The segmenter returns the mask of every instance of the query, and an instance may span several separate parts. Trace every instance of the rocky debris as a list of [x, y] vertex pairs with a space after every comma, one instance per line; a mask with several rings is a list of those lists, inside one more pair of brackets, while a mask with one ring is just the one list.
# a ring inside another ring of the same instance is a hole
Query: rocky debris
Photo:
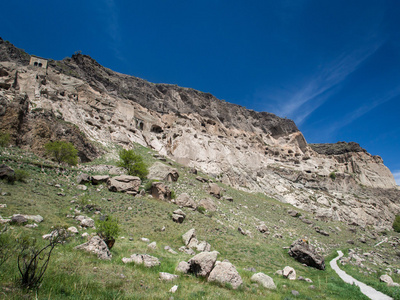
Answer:
[[145, 267], [152, 267], [160, 265], [160, 262], [158, 258], [145, 254], [133, 254], [129, 257], [131, 258], [122, 258], [122, 260], [125, 264], [128, 263], [134, 262], [136, 264], [144, 264]]
[[202, 252], [198, 254], [191, 258], [188, 262], [189, 266], [189, 270], [188, 273], [192, 273], [197, 276], [207, 277], [209, 275], [213, 268], [215, 264], [217, 257], [219, 253], [217, 251], [213, 251], [211, 252]]
[[76, 188], [80, 190], [85, 191], [88, 189], [87, 186], [83, 185], [77, 185], [77, 187]]
[[287, 266], [282, 270], [282, 275], [286, 278], [288, 278], [290, 280], [295, 280], [296, 278], [296, 272], [294, 268]]
[[95, 222], [92, 218], [85, 216], [81, 215], [74, 218], [79, 221], [80, 221], [80, 226], [88, 228], [93, 228], [95, 226]]
[[177, 291], [178, 287], [178, 285], [174, 285], [169, 291], [171, 293], [175, 293]]
[[4, 224], [11, 223], [11, 219], [3, 219], [0, 215], [0, 224]]
[[52, 239], [54, 237], [58, 236], [58, 232], [57, 230], [53, 230], [50, 234], [46, 234], [42, 236], [43, 239], [48, 240]]
[[291, 291], [292, 295], [296, 297], [300, 295], [300, 293], [298, 291], [294, 290]]
[[264, 288], [271, 289], [275, 289], [277, 288], [272, 278], [269, 276], [265, 274], [260, 272], [253, 275], [252, 276], [250, 280], [252, 281], [250, 282], [255, 282], [261, 284]]
[[175, 200], [175, 204], [182, 207], [187, 207], [195, 209], [196, 208], [196, 204], [193, 199], [191, 199], [189, 195], [186, 193], [181, 193]]
[[320, 234], [325, 236], [329, 236], [329, 233], [321, 229], [317, 226], [316, 225], [315, 230], [316, 232]]
[[105, 242], [98, 236], [94, 236], [87, 242], [83, 244], [76, 246], [75, 249], [78, 249], [87, 251], [92, 253], [97, 254], [98, 258], [102, 260], [111, 260], [112, 256]]
[[180, 276], [164, 272], [159, 272], [159, 276], [160, 280], [165, 281], [172, 281], [178, 278]]
[[308, 144], [313, 150], [320, 154], [329, 155], [339, 155], [348, 153], [353, 152], [362, 152], [366, 153], [367, 151], [361, 147], [358, 143], [352, 142], [346, 143], [348, 142], [338, 142], [334, 144], [333, 143], [329, 144], [330, 143], [322, 144]]
[[303, 216], [300, 216], [299, 218], [303, 223], [311, 225], [309, 224], [313, 224], [313, 221], [310, 220]]
[[148, 244], [148, 248], [155, 250], [157, 247], [157, 243], [155, 242], [151, 242], [153, 243]]
[[177, 273], [178, 272], [185, 273], [185, 274], [189, 272], [190, 267], [189, 263], [185, 261], [181, 261], [176, 268]]
[[18, 214], [14, 214], [13, 217], [22, 216], [28, 220], [31, 220], [37, 223], [41, 223], [44, 219], [42, 216], [38, 215], [34, 215]]
[[140, 240], [146, 243], [150, 243], [150, 240], [148, 238], [142, 237]]
[[11, 180], [15, 178], [15, 173], [13, 169], [4, 164], [0, 164], [0, 179], [6, 179]]
[[164, 164], [160, 162], [155, 162], [149, 169], [149, 173], [148, 177], [149, 179], [166, 181], [171, 182], [175, 182], [178, 180], [179, 176], [177, 169], [173, 168]]
[[385, 274], [380, 276], [380, 281], [385, 283], [388, 285], [386, 286], [390, 286], [399, 287], [400, 286], [399, 284], [394, 282], [393, 280], [389, 275]]
[[197, 175], [196, 180], [197, 180], [201, 182], [201, 183], [205, 183], [208, 182], [208, 179], [198, 176]]
[[190, 229], [189, 231], [182, 235], [183, 243], [184, 241], [185, 246], [188, 246], [192, 238], [196, 238], [196, 233], [194, 228]]
[[172, 220], [177, 223], [183, 223], [184, 219], [185, 221], [186, 215], [181, 209], [177, 209], [179, 210], [175, 210], [172, 215]]
[[177, 252], [173, 250], [170, 246], [165, 246], [164, 249], [165, 250], [172, 254], [179, 254]]
[[298, 261], [307, 265], [318, 269], [323, 270], [325, 269], [325, 265], [324, 258], [316, 252], [315, 248], [306, 241], [302, 239], [299, 239], [291, 244], [288, 254]]
[[96, 175], [92, 176], [92, 177], [91, 181], [93, 185], [98, 185], [103, 183], [107, 183], [107, 182], [110, 178], [110, 176], [108, 175]]
[[215, 203], [212, 199], [208, 198], [205, 198], [201, 200], [200, 199], [199, 206], [203, 207], [207, 210], [212, 212], [215, 211], [216, 211], [217, 207]]
[[194, 250], [188, 247], [183, 246], [178, 249], [178, 250], [187, 254], [191, 255], [195, 255], [197, 253]]
[[0, 204], [0, 208], [7, 208], [7, 204]]
[[197, 250], [197, 251], [202, 252], [209, 252], [211, 249], [211, 245], [205, 241], [202, 241], [198, 243], [195, 247]]
[[299, 217], [301, 214], [298, 212], [294, 210], [288, 210], [287, 213], [292, 217]]
[[28, 219], [22, 215], [16, 214], [18, 215], [13, 215], [11, 219], [11, 223], [15, 223], [20, 224], [27, 223], [28, 221]]
[[108, 179], [107, 183], [108, 187], [109, 190], [113, 192], [123, 192], [132, 194], [136, 195], [139, 191], [140, 185], [141, 185], [141, 181], [139, 177], [126, 175], [119, 175], [121, 176], [116, 176]]
[[169, 201], [171, 200], [171, 192], [168, 186], [161, 182], [153, 182], [152, 185], [150, 193], [154, 198], [162, 200]]
[[35, 223], [33, 224], [28, 224], [23, 227], [27, 228], [36, 228], [39, 226]]
[[66, 230], [74, 234], [78, 234], [79, 232], [77, 228], [75, 227], [70, 227]]
[[300, 281], [305, 281], [309, 283], [312, 283], [313, 281], [311, 279], [302, 277], [303, 276], [299, 276], [298, 279]]
[[237, 289], [243, 282], [241, 277], [237, 271], [234, 265], [233, 265], [228, 261], [224, 260], [226, 261], [220, 262], [216, 262], [215, 266], [214, 267], [210, 273], [208, 278], [208, 282], [218, 282], [222, 284], [228, 283], [231, 284], [231, 285], [233, 289]]
[[86, 173], [82, 173], [78, 175], [77, 179], [77, 183], [80, 184], [86, 184], [91, 182], [91, 176], [88, 174]]
[[261, 233], [265, 233], [269, 231], [267, 225], [266, 227], [265, 223], [262, 223], [255, 228]]
[[238, 226], [238, 231], [243, 235], [252, 237], [252, 233], [248, 230], [244, 230], [243, 228], [239, 227]]
[[209, 183], [209, 193], [213, 196], [219, 199], [221, 196], [222, 189], [215, 183]]

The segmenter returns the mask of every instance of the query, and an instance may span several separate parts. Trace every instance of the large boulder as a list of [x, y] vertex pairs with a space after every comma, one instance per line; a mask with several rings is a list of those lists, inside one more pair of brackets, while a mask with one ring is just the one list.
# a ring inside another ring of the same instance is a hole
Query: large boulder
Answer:
[[77, 179], [77, 183], [79, 184], [83, 184], [90, 183], [91, 179], [91, 176], [89, 174], [85, 173], [82, 173], [78, 175]]
[[196, 204], [194, 200], [190, 198], [190, 196], [186, 193], [182, 193], [175, 199], [175, 203], [179, 206], [192, 208], [194, 209], [196, 208]]
[[190, 265], [185, 261], [181, 261], [176, 268], [176, 269], [177, 272], [186, 273], [184, 274], [188, 273], [189, 269], [190, 269]]
[[141, 181], [139, 177], [126, 175], [122, 175], [114, 177], [108, 179], [107, 183], [108, 187], [109, 190], [113, 192], [125, 192], [129, 193], [136, 194], [139, 192], [140, 184], [141, 186]]
[[160, 262], [158, 258], [145, 254], [134, 254], [129, 258], [122, 258], [122, 261], [125, 263], [129, 263], [133, 262], [136, 264], [142, 264], [146, 267], [151, 268], [149, 267], [159, 266], [160, 264]]
[[206, 210], [211, 211], [216, 211], [217, 207], [215, 203], [212, 199], [208, 198], [203, 198], [205, 199], [200, 200], [199, 205], [200, 206], [204, 207]]
[[215, 183], [209, 183], [209, 193], [215, 197], [219, 199], [221, 197], [221, 193], [222, 191], [220, 187]]
[[188, 262], [189, 266], [189, 270], [188, 273], [192, 273], [197, 276], [207, 277], [209, 275], [213, 268], [217, 259], [217, 257], [219, 253], [217, 251], [213, 251], [211, 252], [202, 252], [198, 254], [191, 258]]
[[4, 164], [0, 164], [0, 179], [2, 179], [13, 180], [15, 177], [15, 173], [13, 169]]
[[324, 258], [316, 252], [315, 248], [306, 241], [302, 239], [300, 239], [296, 241], [291, 244], [288, 254], [298, 261], [307, 265], [308, 266], [323, 270], [325, 269], [325, 265]]
[[196, 233], [194, 228], [190, 229], [189, 231], [182, 235], [183, 243], [184, 241], [185, 246], [188, 246], [192, 238], [196, 238]]
[[296, 278], [296, 273], [295, 269], [289, 266], [286, 266], [282, 271], [282, 275], [286, 278], [288, 278], [290, 280], [295, 280]]
[[177, 169], [171, 167], [160, 162], [155, 162], [149, 169], [149, 173], [148, 178], [150, 179], [167, 181], [171, 182], [175, 182], [178, 180], [179, 176]]
[[98, 185], [102, 183], [106, 183], [110, 178], [110, 176], [108, 175], [95, 175], [93, 176], [92, 177], [92, 181], [91, 181], [93, 185]]
[[[22, 215], [24, 217], [28, 220], [31, 220], [35, 222], [36, 223], [41, 223], [43, 221], [43, 217], [39, 215]], [[17, 216], [21, 214], [14, 214], [13, 217], [16, 216]]]
[[208, 278], [209, 283], [210, 282], [218, 282], [222, 284], [228, 283], [231, 284], [233, 289], [237, 289], [243, 282], [241, 277], [237, 271], [234, 265], [227, 261], [222, 261], [224, 262], [217, 262], [211, 272]]
[[75, 249], [79, 249], [87, 251], [92, 253], [97, 254], [98, 258], [102, 260], [111, 260], [112, 256], [107, 246], [103, 240], [98, 236], [94, 236], [91, 240], [83, 244], [76, 246]]
[[184, 219], [186, 218], [186, 214], [180, 209], [173, 211], [172, 217], [173, 221], [177, 223], [183, 223]]
[[28, 219], [22, 215], [18, 214], [14, 215], [13, 215], [11, 219], [11, 223], [15, 223], [20, 224], [27, 223], [28, 221]]
[[264, 288], [271, 289], [275, 289], [277, 288], [272, 278], [269, 276], [265, 274], [260, 272], [253, 275], [250, 280], [252, 281], [250, 282], [255, 282], [261, 284]]
[[153, 197], [157, 199], [169, 201], [171, 200], [171, 193], [170, 189], [166, 185], [161, 182], [153, 182], [152, 185], [151, 190], [150, 192]]

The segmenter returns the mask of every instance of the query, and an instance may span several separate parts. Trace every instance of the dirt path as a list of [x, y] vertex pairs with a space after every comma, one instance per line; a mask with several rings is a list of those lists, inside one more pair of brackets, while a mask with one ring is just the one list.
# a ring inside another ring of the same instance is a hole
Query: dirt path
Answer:
[[361, 292], [371, 299], [374, 300], [392, 300], [394, 299], [390, 297], [361, 282], [355, 279], [339, 268], [337, 264], [337, 260], [341, 258], [344, 254], [340, 251], [336, 251], [338, 252], [338, 256], [332, 260], [330, 261], [330, 265], [336, 272], [343, 281], [350, 284], [354, 284], [360, 287]]

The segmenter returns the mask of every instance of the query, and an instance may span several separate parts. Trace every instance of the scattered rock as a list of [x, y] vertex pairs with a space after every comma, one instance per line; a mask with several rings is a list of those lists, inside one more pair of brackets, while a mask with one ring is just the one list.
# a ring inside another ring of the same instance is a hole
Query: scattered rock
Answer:
[[95, 225], [95, 221], [92, 219], [88, 217], [85, 217], [82, 221], [81, 219], [80, 226], [88, 228], [93, 228]]
[[184, 220], [186, 216], [186, 214], [180, 209], [173, 211], [172, 217], [173, 221], [177, 223], [183, 223]]
[[156, 250], [157, 246], [156, 242], [151, 242], [153, 243], [148, 244], [148, 247], [154, 250], [155, 248]]
[[213, 196], [219, 199], [221, 196], [221, 188], [215, 183], [209, 183], [209, 193]]
[[197, 251], [202, 252], [209, 252], [211, 249], [211, 245], [205, 241], [202, 241], [198, 243], [195, 247], [197, 250]]
[[144, 266], [148, 267], [152, 267], [160, 265], [160, 262], [158, 258], [145, 254], [134, 254], [129, 258], [124, 258], [121, 260], [125, 263], [133, 262], [136, 264], [144, 264]]
[[178, 272], [185, 273], [185, 274], [189, 272], [190, 267], [189, 263], [188, 263], [185, 261], [181, 261], [176, 268], [177, 273]]
[[16, 216], [22, 216], [28, 220], [31, 220], [37, 223], [41, 223], [44, 219], [42, 216], [38, 215], [28, 215], [14, 214], [13, 217]]
[[197, 276], [207, 277], [209, 275], [213, 268], [215, 264], [217, 257], [218, 253], [217, 251], [214, 251], [210, 252], [202, 252], [198, 254], [191, 258], [188, 262], [189, 266], [189, 270], [188, 273], [192, 273], [196, 275]]
[[178, 287], [178, 285], [174, 285], [169, 291], [169, 292], [174, 293], [177, 291]]
[[171, 253], [172, 254], [179, 254], [177, 252], [173, 250], [170, 246], [165, 246], [164, 249], [165, 250]]
[[189, 245], [191, 239], [196, 237], [195, 229], [193, 228], [189, 230], [189, 231], [182, 235], [183, 243], [184, 241], [185, 246]]
[[169, 188], [164, 183], [160, 182], [153, 182], [152, 185], [150, 193], [154, 198], [162, 200], [170, 201], [171, 199], [171, 192]]
[[175, 200], [175, 204], [182, 207], [187, 207], [195, 209], [196, 208], [196, 204], [193, 199], [191, 199], [189, 195], [186, 193], [181, 193]]
[[39, 226], [35, 223], [33, 224], [28, 224], [23, 227], [30, 228], [36, 228]]
[[224, 262], [217, 262], [209, 275], [208, 280], [210, 282], [218, 282], [222, 284], [228, 283], [231, 284], [233, 289], [237, 289], [243, 282], [241, 277], [237, 271], [234, 265], [227, 261], [222, 261]]
[[272, 278], [269, 276], [265, 274], [260, 272], [255, 274], [251, 277], [251, 282], [255, 282], [261, 284], [264, 288], [271, 289], [276, 289], [276, 286]]
[[11, 180], [15, 179], [15, 173], [13, 169], [4, 164], [1, 164], [0, 167], [0, 179], [6, 179]]
[[91, 176], [89, 174], [85, 173], [82, 173], [78, 175], [77, 179], [77, 183], [79, 184], [83, 184], [90, 183], [91, 179]]
[[179, 248], [179, 251], [183, 252], [190, 255], [195, 255], [196, 253], [195, 251], [190, 248], [183, 246]]
[[287, 266], [282, 270], [282, 275], [286, 278], [288, 278], [290, 280], [295, 280], [296, 278], [296, 273], [294, 269], [294, 268]]
[[308, 244], [308, 242], [302, 239], [299, 239], [293, 243], [290, 247], [288, 254], [298, 261], [307, 265], [318, 269], [323, 270], [325, 269], [325, 265], [324, 258], [316, 252], [316, 251], [312, 245]]
[[27, 223], [28, 221], [28, 219], [22, 215], [18, 214], [17, 215], [13, 215], [11, 219], [11, 223], [15, 223], [20, 224]]
[[160, 280], [165, 281], [172, 281], [178, 278], [180, 276], [164, 272], [160, 272], [159, 275]]
[[206, 210], [211, 211], [216, 211], [217, 208], [215, 203], [212, 199], [208, 198], [203, 198], [205, 199], [200, 200], [199, 205], [200, 206], [204, 207]]
[[222, 199], [226, 201], [233, 202], [233, 198], [230, 196], [223, 196]]
[[88, 189], [86, 185], [77, 185], [76, 188], [80, 190], [85, 191]]
[[308, 219], [303, 216], [300, 216], [299, 218], [303, 223], [308, 224], [313, 224], [313, 221], [312, 221]]
[[264, 233], [268, 232], [268, 227], [263, 223], [262, 223], [256, 227], [257, 229], [260, 233]]
[[149, 169], [149, 173], [148, 178], [150, 179], [167, 181], [171, 182], [175, 182], [178, 180], [179, 176], [177, 169], [171, 167], [164, 164], [160, 162], [155, 162]]
[[293, 296], [299, 296], [300, 294], [298, 291], [294, 290], [291, 291], [291, 292]]
[[328, 234], [327, 232], [322, 230], [318, 227], [315, 227], [315, 231], [320, 234], [325, 236], [329, 236], [329, 232]]
[[114, 177], [108, 179], [107, 183], [108, 187], [109, 190], [113, 192], [124, 192], [129, 193], [136, 194], [140, 191], [139, 190], [141, 183], [141, 181], [139, 177], [126, 175], [122, 175]]
[[70, 227], [66, 230], [74, 234], [78, 234], [79, 233], [77, 228], [75, 227]]
[[111, 260], [112, 256], [107, 246], [103, 240], [98, 236], [94, 236], [87, 242], [83, 244], [76, 246], [75, 249], [79, 249], [87, 251], [93, 253], [97, 254], [98, 258], [102, 260]]
[[142, 237], [140, 240], [144, 242], [148, 243], [151, 241], [147, 238]]
[[294, 210], [288, 210], [287, 213], [292, 217], [299, 217], [301, 214], [298, 212]]
[[0, 204], [0, 208], [7, 208], [7, 204]]
[[93, 176], [91, 181], [93, 185], [98, 185], [103, 183], [107, 183], [107, 182], [110, 178], [110, 176], [108, 175], [95, 175]]
[[197, 175], [196, 180], [197, 180], [203, 183], [204, 183], [208, 182], [208, 179], [198, 176]]
[[385, 283], [389, 286], [393, 285], [393, 280], [389, 275], [385, 274], [383, 275], [381, 275], [379, 279], [380, 279], [380, 281]]

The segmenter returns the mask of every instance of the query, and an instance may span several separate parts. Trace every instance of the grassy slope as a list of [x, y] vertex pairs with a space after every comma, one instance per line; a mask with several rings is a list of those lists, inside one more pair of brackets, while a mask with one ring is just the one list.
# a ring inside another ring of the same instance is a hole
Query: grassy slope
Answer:
[[[18, 149], [9, 149], [2, 154], [1, 161], [14, 168], [24, 169], [31, 174], [27, 183], [16, 182], [13, 186], [0, 181], [1, 192], [10, 194], [0, 197], [0, 203], [6, 203], [7, 207], [0, 210], [3, 217], [18, 213], [43, 215], [44, 219], [38, 228], [32, 229], [16, 226], [10, 231], [15, 238], [24, 234], [35, 237], [42, 243], [41, 235], [50, 233], [52, 226], [78, 226], [77, 222], [67, 216], [82, 199], [99, 205], [104, 213], [111, 213], [119, 219], [123, 231], [111, 251], [114, 259], [110, 262], [100, 261], [93, 255], [72, 249], [86, 240], [78, 235], [67, 244], [56, 249], [53, 255], [39, 294], [39, 299], [164, 299], [170, 297], [169, 289], [175, 284], [179, 286], [178, 291], [173, 295], [174, 299], [293, 299], [291, 290], [300, 291], [299, 299], [358, 299], [366, 299], [357, 288], [343, 283], [330, 268], [327, 260], [327, 270], [321, 271], [306, 267], [290, 258], [285, 248], [298, 238], [306, 238], [314, 245], [320, 246], [331, 259], [335, 256], [334, 250], [346, 247], [345, 240], [356, 238], [340, 222], [316, 222], [322, 229], [329, 231], [328, 226], [342, 228], [328, 237], [320, 235], [298, 219], [290, 217], [286, 211], [290, 206], [261, 195], [255, 195], [235, 190], [221, 184], [226, 189], [225, 194], [234, 197], [234, 203], [216, 200], [220, 209], [216, 212], [203, 214], [183, 208], [188, 216], [182, 225], [172, 222], [170, 215], [177, 206], [147, 197], [136, 198], [123, 194], [109, 192], [105, 186], [88, 186], [86, 193], [76, 188], [76, 176], [81, 172], [77, 169], [69, 169], [62, 171], [56, 168], [41, 168], [42, 160]], [[227, 259], [235, 265], [244, 281], [243, 286], [237, 290], [208, 283], [204, 279], [184, 275], [172, 283], [159, 282], [158, 271], [174, 273], [178, 261], [187, 260], [192, 256], [179, 252], [176, 256], [164, 250], [166, 244], [176, 250], [183, 245], [181, 235], [191, 228], [196, 228], [198, 240], [206, 240], [212, 245], [212, 249], [220, 252], [219, 260]], [[0, 267], [0, 294], [8, 299], [19, 299], [26, 293], [19, 289], [15, 279], [18, 275], [16, 264], [16, 254]], [[201, 183], [184, 167], [174, 164], [180, 175], [178, 182], [168, 184], [177, 195], [186, 191], [197, 201], [207, 196], [207, 185]], [[146, 253], [160, 258], [161, 266], [150, 269], [130, 264], [125, 266], [120, 259], [134, 253]], [[246, 270], [251, 267], [272, 276], [278, 288], [274, 291], [267, 290], [250, 283], [253, 272]], [[316, 289], [310, 289], [310, 284], [303, 281], [290, 281], [274, 274], [276, 270], [281, 269], [288, 265], [294, 267], [298, 276], [311, 278]], [[271, 233], [267, 238], [257, 232], [254, 225], [259, 223], [255, 218], [266, 223]], [[150, 166], [155, 160], [147, 148], [136, 147]], [[150, 250], [145, 242], [140, 241], [141, 236], [157, 242], [157, 250]], [[243, 236], [237, 230], [238, 226], [251, 231], [254, 237]], [[282, 239], [273, 237], [274, 232], [282, 234]], [[54, 184], [60, 184], [62, 188], [56, 188]], [[66, 196], [57, 196], [60, 191]], [[34, 297], [33, 292], [26, 294]], [[165, 225], [166, 231], [160, 230]], [[86, 230], [80, 229], [80, 234]], [[77, 203], [71, 204], [72, 199]]]

